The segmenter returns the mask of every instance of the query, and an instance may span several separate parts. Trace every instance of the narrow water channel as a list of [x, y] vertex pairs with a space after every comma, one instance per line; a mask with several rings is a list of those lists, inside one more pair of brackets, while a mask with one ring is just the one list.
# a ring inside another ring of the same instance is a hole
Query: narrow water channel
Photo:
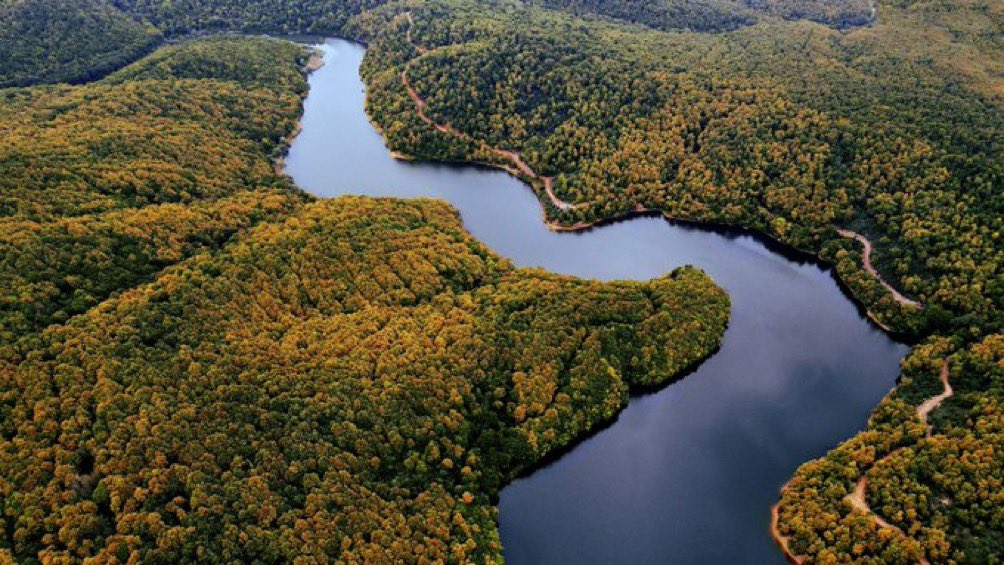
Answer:
[[334, 38], [322, 44], [326, 65], [311, 76], [302, 130], [287, 158], [287, 170], [302, 189], [323, 198], [346, 194], [443, 198], [458, 209], [468, 231], [495, 251], [521, 266], [535, 266], [566, 274], [597, 279], [650, 279], [687, 263], [703, 268], [732, 296], [732, 319], [720, 351], [685, 379], [657, 392], [633, 398], [616, 422], [551, 463], [508, 486], [500, 495], [500, 526], [507, 562], [516, 563], [783, 563], [768, 533], [769, 515], [779, 489], [800, 463], [815, 458], [864, 427], [870, 411], [894, 384], [899, 360], [907, 350], [871, 325], [836, 284], [830, 271], [788, 255], [752, 235], [673, 224], [660, 218], [639, 218], [580, 233], [553, 233], [543, 225], [540, 207], [530, 189], [505, 173], [469, 166], [394, 161], [364, 113], [364, 91], [358, 72], [364, 47]]

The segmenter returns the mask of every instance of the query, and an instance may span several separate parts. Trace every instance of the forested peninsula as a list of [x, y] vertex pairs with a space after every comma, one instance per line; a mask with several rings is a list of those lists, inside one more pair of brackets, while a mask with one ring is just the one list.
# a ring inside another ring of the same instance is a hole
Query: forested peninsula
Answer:
[[[220, 32], [335, 34], [367, 42], [368, 112], [393, 151], [416, 158], [479, 162], [509, 169], [534, 187], [554, 228], [579, 228], [649, 210], [680, 219], [750, 228], [832, 264], [840, 280], [879, 325], [915, 343], [897, 386], [875, 410], [867, 430], [799, 469], [781, 493], [774, 528], [788, 558], [798, 563], [992, 562], [1004, 553], [1003, 277], [1004, 167], [1004, 5], [998, 0], [767, 1], [469, 0], [114, 0], [1, 0], [0, 86], [35, 86], [0, 90], [0, 273], [5, 291], [0, 306], [3, 552], [14, 559], [290, 559], [294, 554], [375, 562], [395, 558], [490, 561], [501, 559], [491, 498], [512, 474], [615, 414], [631, 385], [662, 382], [713, 350], [727, 320], [728, 301], [705, 275], [686, 269], [650, 283], [592, 283], [512, 268], [472, 240], [442, 203], [358, 199], [312, 202], [274, 168], [300, 113], [306, 51], [287, 42], [245, 38], [190, 39]], [[163, 39], [184, 40], [107, 77]], [[926, 413], [917, 409], [943, 392], [943, 374], [954, 391]], [[39, 84], [98, 79], [81, 87]], [[416, 255], [417, 240], [441, 252]]]

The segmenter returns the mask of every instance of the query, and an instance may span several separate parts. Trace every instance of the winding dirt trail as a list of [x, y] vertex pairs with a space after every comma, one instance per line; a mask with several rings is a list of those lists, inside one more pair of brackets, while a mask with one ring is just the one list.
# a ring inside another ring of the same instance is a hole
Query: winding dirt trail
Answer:
[[414, 20], [411, 12], [406, 12], [404, 15], [408, 22], [408, 27], [405, 33], [406, 40], [420, 55], [424, 55], [427, 51], [425, 48], [419, 45], [413, 40], [412, 35], [412, 29], [414, 25]]
[[[897, 526], [890, 523], [873, 511], [867, 503], [866, 498], [867, 476], [863, 475], [857, 482], [853, 491], [844, 498], [856, 509], [868, 514], [872, 521], [878, 526], [882, 528], [889, 528], [894, 530], [905, 536], [906, 534]], [[902, 447], [886, 455], [883, 459], [890, 457], [902, 451]]]
[[943, 364], [939, 379], [943, 386], [943, 391], [939, 394], [929, 398], [917, 408], [917, 414], [928, 429], [927, 434], [929, 438], [932, 434], [931, 428], [928, 424], [928, 415], [935, 409], [945, 400], [955, 394], [949, 382], [950, 365], [947, 360]]
[[401, 73], [401, 79], [402, 83], [415, 105], [418, 117], [424, 122], [442, 133], [456, 136], [475, 143], [485, 148], [508, 161], [511, 165], [501, 167], [513, 174], [528, 179], [531, 185], [539, 185], [543, 190], [551, 204], [556, 208], [562, 211], [567, 211], [579, 208], [589, 203], [573, 204], [560, 199], [553, 191], [553, 177], [541, 175], [535, 171], [524, 161], [519, 153], [488, 145], [457, 129], [450, 125], [437, 122], [426, 113], [427, 103], [418, 93], [408, 78], [408, 73], [411, 69], [413, 63], [431, 51], [419, 45], [413, 40], [411, 32], [415, 22], [410, 11], [404, 14], [408, 22], [408, 26], [405, 32], [406, 41], [415, 49], [419, 57], [409, 60], [405, 65]]
[[[926, 435], [929, 439], [934, 433], [928, 422], [928, 415], [945, 400], [953, 395], [953, 390], [949, 382], [950, 364], [947, 360], [943, 363], [939, 378], [943, 388], [942, 392], [937, 395], [930, 397], [917, 407], [916, 413], [927, 429]], [[873, 510], [868, 504], [866, 499], [867, 479], [867, 470], [857, 482], [854, 489], [846, 498], [854, 508], [867, 514], [875, 524], [882, 528], [890, 528], [905, 536], [906, 534], [897, 526], [888, 522]], [[872, 464], [873, 469], [880, 461], [890, 458], [905, 448], [901, 448], [891, 452]], [[925, 558], [921, 558], [920, 563], [925, 565], [929, 563]]]
[[854, 231], [843, 229], [836, 230], [840, 236], [858, 241], [863, 247], [863, 265], [866, 271], [876, 278], [885, 289], [890, 292], [894, 299], [902, 305], [917, 308], [923, 307], [920, 303], [903, 295], [883, 278], [874, 267], [871, 262], [871, 255], [873, 247], [870, 241], [862, 235]]
[[438, 131], [460, 137], [466, 138], [467, 136], [463, 134], [448, 124], [443, 124], [433, 121], [426, 113], [426, 102], [418, 94], [411, 84], [407, 75], [411, 62], [409, 62], [402, 71], [401, 76], [402, 82], [413, 101], [416, 107], [416, 114], [422, 121], [433, 127]]
[[[870, 468], [865, 470], [856, 483], [854, 489], [845, 498], [853, 508], [865, 514], [879, 527], [893, 530], [906, 537], [902, 529], [886, 520], [872, 509], [867, 502], [866, 496], [868, 480], [867, 473], [879, 463], [901, 452], [906, 447], [901, 447], [873, 462]], [[918, 417], [927, 429], [926, 435], [929, 439], [934, 433], [928, 421], [928, 416], [945, 400], [954, 394], [953, 390], [949, 381], [950, 363], [946, 358], [940, 372], [939, 379], [943, 387], [942, 392], [927, 399], [915, 408]], [[780, 501], [772, 507], [771, 534], [775, 541], [781, 548], [787, 560], [797, 565], [803, 563], [808, 556], [794, 554], [790, 548], [790, 537], [781, 534], [778, 527]], [[790, 481], [780, 488], [782, 495], [790, 485]], [[928, 559], [921, 557], [919, 563], [923, 565], [929, 565]]]

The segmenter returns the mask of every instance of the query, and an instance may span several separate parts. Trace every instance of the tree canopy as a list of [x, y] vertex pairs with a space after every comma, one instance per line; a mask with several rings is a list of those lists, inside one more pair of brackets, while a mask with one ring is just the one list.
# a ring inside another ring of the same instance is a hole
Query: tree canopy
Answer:
[[307, 57], [302, 48], [285, 42], [245, 39], [211, 39], [168, 48], [99, 82], [77, 87], [58, 86], [0, 90], [0, 289], [0, 351], [10, 348], [24, 336], [88, 310], [112, 294], [150, 279], [156, 272], [191, 255], [220, 246], [242, 228], [289, 212], [305, 198], [283, 177], [276, 174], [272, 159], [284, 150], [285, 138], [294, 130], [306, 85], [300, 66]]

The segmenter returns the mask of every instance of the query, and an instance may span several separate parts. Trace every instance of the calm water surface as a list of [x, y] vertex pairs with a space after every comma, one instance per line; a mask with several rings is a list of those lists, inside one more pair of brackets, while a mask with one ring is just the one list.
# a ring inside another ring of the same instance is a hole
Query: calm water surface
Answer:
[[365, 48], [339, 39], [322, 44], [327, 65], [311, 76], [302, 133], [289, 151], [288, 171], [303, 189], [324, 198], [346, 194], [442, 198], [460, 210], [466, 229], [492, 249], [521, 266], [540, 266], [555, 272], [598, 279], [651, 279], [687, 263], [705, 269], [731, 296], [734, 308], [721, 350], [687, 378], [656, 393], [633, 398], [615, 424], [583, 442], [556, 461], [511, 484], [500, 495], [500, 530], [509, 563], [783, 563], [768, 534], [769, 510], [781, 486], [800, 463], [819, 456], [865, 426], [869, 411], [892, 386], [905, 348], [870, 325], [838, 287], [828, 270], [784, 256], [753, 237], [672, 224], [659, 218], [640, 218], [581, 233], [553, 233], [544, 228], [538, 203], [529, 188], [507, 174], [473, 167], [399, 162], [392, 158], [364, 113], [364, 90], [357, 71]]

